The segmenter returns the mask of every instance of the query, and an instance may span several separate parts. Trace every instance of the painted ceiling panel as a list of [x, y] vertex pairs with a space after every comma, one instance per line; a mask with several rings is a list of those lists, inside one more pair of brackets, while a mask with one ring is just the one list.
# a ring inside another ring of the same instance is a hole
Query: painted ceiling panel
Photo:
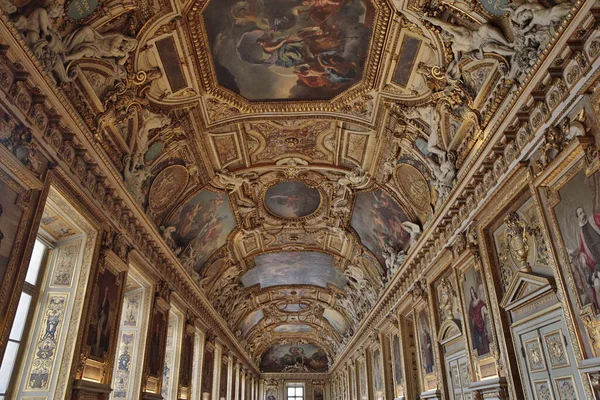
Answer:
[[409, 235], [402, 226], [402, 222], [407, 221], [407, 217], [396, 201], [386, 192], [380, 189], [375, 191], [358, 195], [352, 216], [351, 225], [359, 235], [363, 244], [376, 256], [381, 265], [385, 265], [385, 260], [384, 253], [387, 245], [397, 250], [403, 249], [409, 239]]
[[[248, 12], [246, 3], [238, 0], [220, 0], [211, 2], [204, 12], [204, 20], [213, 52], [213, 62], [220, 85], [250, 100], [306, 100], [329, 99], [339, 94], [360, 80], [369, 42], [372, 22], [372, 6], [366, 6], [362, 0], [350, 0], [319, 7], [301, 5], [295, 0], [266, 0], [253, 3], [253, 13]], [[331, 67], [316, 75], [317, 67], [313, 65], [317, 59], [319, 64]], [[287, 39], [266, 32], [285, 32]]]
[[343, 334], [347, 330], [348, 326], [346, 319], [336, 310], [329, 308], [325, 308], [323, 316], [339, 333]]
[[307, 325], [303, 324], [286, 324], [284, 325], [280, 325], [275, 328], [274, 327], [274, 332], [283, 333], [308, 333], [313, 331], [313, 328]]
[[283, 285], [313, 285], [325, 288], [329, 283], [343, 290], [346, 280], [345, 275], [335, 268], [333, 264], [333, 256], [327, 254], [315, 252], [282, 252], [280, 253], [271, 253], [258, 256], [255, 259], [255, 267], [245, 274], [242, 278], [242, 282], [246, 288], [259, 284], [261, 288]]
[[239, 329], [241, 330], [242, 334], [242, 335], [246, 335], [254, 326], [260, 322], [260, 320], [265, 316], [261, 308], [250, 313], [243, 321], [240, 325]]
[[225, 244], [228, 235], [236, 225], [235, 219], [232, 213], [228, 196], [224, 193], [217, 193], [207, 190], [202, 190], [184, 203], [169, 219], [167, 225], [173, 231], [171, 237], [176, 247], [176, 252], [180, 254], [180, 258], [185, 265], [199, 271], [211, 254]]

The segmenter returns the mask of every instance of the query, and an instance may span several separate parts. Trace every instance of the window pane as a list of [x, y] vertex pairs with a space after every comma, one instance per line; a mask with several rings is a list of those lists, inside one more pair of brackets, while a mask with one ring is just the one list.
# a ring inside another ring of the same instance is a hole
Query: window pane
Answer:
[[298, 396], [302, 396], [303, 394], [303, 389], [302, 387], [298, 387], [297, 389], [296, 387], [296, 395]]
[[9, 338], [13, 340], [20, 341], [22, 336], [23, 331], [27, 318], [32, 296], [26, 293], [21, 293], [21, 295], [13, 324], [10, 334]]
[[36, 284], [43, 256], [47, 247], [43, 243], [38, 240], [36, 240], [33, 250], [28, 269], [26, 277], [26, 282], [35, 285]]
[[290, 396], [294, 396], [295, 392], [294, 393], [294, 388], [292, 387], [288, 387], [288, 397]]
[[0, 393], [5, 395], [10, 380], [15, 362], [18, 349], [19, 345], [17, 343], [9, 341], [7, 345], [3, 360], [0, 366]]

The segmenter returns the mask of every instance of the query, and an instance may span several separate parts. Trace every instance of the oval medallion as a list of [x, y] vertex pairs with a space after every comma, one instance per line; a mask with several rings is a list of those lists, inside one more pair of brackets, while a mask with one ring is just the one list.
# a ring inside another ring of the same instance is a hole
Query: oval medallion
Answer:
[[284, 218], [298, 218], [305, 217], [315, 212], [319, 207], [321, 200], [321, 196], [319, 192], [316, 188], [312, 188], [301, 182], [292, 181], [288, 182], [281, 182], [269, 188], [266, 193], [264, 201], [265, 207], [274, 215]]
[[189, 176], [187, 169], [183, 166], [178, 165], [174, 165], [166, 168], [159, 173], [153, 182], [149, 192], [149, 206], [155, 211], [162, 211], [174, 202], [185, 188], [188, 182]]

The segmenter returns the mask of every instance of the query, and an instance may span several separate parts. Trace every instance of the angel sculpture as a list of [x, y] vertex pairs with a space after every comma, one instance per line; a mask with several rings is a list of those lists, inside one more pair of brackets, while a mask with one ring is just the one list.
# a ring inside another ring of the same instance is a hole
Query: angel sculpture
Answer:
[[572, 8], [572, 4], [568, 2], [555, 5], [554, 7], [548, 8], [536, 2], [526, 2], [522, 4], [514, 3], [510, 3], [505, 7], [511, 14], [510, 18], [513, 26], [517, 26], [521, 34], [526, 34], [539, 27], [548, 27], [560, 22], [565, 18]]
[[463, 57], [469, 56], [478, 59], [483, 59], [483, 52], [492, 52], [504, 56], [510, 57], [516, 53], [514, 45], [505, 38], [499, 28], [487, 22], [474, 29], [446, 22], [438, 18], [424, 16], [424, 19], [434, 25], [438, 26], [443, 29], [443, 34], [452, 39], [452, 51], [455, 59], [449, 64], [447, 75], [453, 80], [459, 79], [461, 75], [458, 64]]

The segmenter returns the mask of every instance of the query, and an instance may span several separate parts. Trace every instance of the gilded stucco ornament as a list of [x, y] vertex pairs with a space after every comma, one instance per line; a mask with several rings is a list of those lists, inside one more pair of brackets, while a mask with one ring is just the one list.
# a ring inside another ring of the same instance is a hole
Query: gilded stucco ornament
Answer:
[[525, 225], [525, 224], [517, 212], [511, 212], [505, 217], [504, 221], [507, 227], [507, 240], [509, 252], [522, 272], [531, 272], [531, 266], [528, 261], [530, 249], [529, 240], [529, 230]]

